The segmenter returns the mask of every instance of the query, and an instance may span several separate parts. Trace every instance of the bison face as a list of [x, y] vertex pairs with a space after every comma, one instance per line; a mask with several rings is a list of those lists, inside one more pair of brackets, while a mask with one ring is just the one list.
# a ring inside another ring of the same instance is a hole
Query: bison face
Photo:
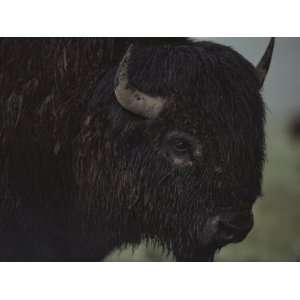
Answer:
[[247, 234], [253, 225], [252, 206], [261, 191], [262, 170], [264, 157], [264, 106], [260, 94], [260, 89], [270, 62], [273, 46], [273, 39], [257, 69], [232, 49], [222, 46], [205, 42], [175, 47], [130, 48], [120, 64], [115, 80], [115, 96], [120, 105], [114, 113], [114, 141], [116, 173], [113, 179], [116, 194], [121, 201], [119, 210], [125, 212], [124, 229], [127, 233], [129, 242], [142, 238], [154, 239], [173, 252], [177, 260], [208, 260], [213, 258], [215, 250], [231, 242], [241, 241]]

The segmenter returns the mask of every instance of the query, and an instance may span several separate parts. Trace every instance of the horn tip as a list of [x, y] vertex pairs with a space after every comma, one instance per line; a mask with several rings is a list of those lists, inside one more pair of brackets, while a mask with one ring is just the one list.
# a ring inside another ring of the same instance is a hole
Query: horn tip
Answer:
[[257, 70], [259, 77], [260, 83], [261, 88], [263, 84], [266, 76], [268, 72], [271, 62], [272, 59], [275, 42], [275, 37], [272, 37], [270, 40], [266, 50], [262, 58], [257, 66]]

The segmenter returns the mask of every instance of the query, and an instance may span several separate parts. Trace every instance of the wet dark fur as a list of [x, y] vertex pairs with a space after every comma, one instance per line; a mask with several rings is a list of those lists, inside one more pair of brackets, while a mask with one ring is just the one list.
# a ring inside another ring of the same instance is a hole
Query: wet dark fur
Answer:
[[[46, 38], [1, 39], [0, 46], [0, 260], [101, 260], [113, 249], [125, 243], [136, 243], [145, 238], [151, 238], [173, 252], [178, 260], [190, 260], [208, 257], [219, 247], [217, 236], [214, 244], [206, 245], [202, 225], [211, 217], [220, 212], [245, 210], [250, 208], [260, 192], [264, 151], [264, 107], [259, 91], [259, 83], [254, 67], [232, 49], [208, 42], [194, 43], [184, 39]], [[132, 42], [136, 43], [129, 68], [130, 83], [146, 93], [168, 98], [168, 106], [157, 120], [145, 120], [126, 111], [117, 103], [113, 91], [113, 81], [117, 67], [128, 46]], [[184, 131], [198, 137], [202, 143], [203, 159], [191, 169], [173, 167], [161, 154], [160, 143], [165, 133], [174, 129]], [[222, 171], [216, 172], [218, 165]]]

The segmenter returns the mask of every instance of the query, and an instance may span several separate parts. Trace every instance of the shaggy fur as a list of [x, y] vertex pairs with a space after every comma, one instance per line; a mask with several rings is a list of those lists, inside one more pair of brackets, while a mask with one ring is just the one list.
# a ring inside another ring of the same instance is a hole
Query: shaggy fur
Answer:
[[[213, 241], [206, 241], [205, 224], [215, 216], [229, 212], [250, 211], [256, 198], [260, 195], [264, 154], [264, 107], [260, 94], [260, 85], [255, 68], [231, 48], [207, 42], [192, 42], [186, 39], [74, 38], [19, 38], [17, 39], [0, 39], [0, 260], [101, 260], [113, 249], [127, 243], [137, 243], [143, 239], [152, 239], [173, 253], [178, 260], [203, 260], [211, 258], [215, 250], [225, 245], [215, 233]], [[129, 78], [131, 84], [149, 95], [165, 97], [168, 101], [167, 107], [156, 120], [146, 120], [123, 109], [115, 99], [113, 85], [116, 70], [125, 51], [132, 41], [135, 45], [129, 67]], [[190, 168], [177, 168], [164, 157], [162, 142], [166, 134], [175, 130], [185, 132], [196, 137], [201, 142], [202, 158]]]

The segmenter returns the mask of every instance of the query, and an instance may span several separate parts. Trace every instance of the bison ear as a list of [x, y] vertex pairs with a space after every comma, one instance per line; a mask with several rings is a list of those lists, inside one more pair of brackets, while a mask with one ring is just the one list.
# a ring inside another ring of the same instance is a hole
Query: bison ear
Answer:
[[271, 39], [267, 48], [263, 56], [258, 64], [256, 68], [258, 75], [260, 83], [260, 87], [262, 87], [269, 69], [272, 57], [274, 47], [275, 39], [276, 38], [271, 38]]
[[128, 67], [133, 47], [133, 45], [130, 45], [120, 64], [115, 77], [114, 88], [115, 95], [117, 100], [122, 107], [129, 111], [133, 113], [149, 119], [153, 119], [157, 117], [163, 109], [165, 103], [165, 99], [158, 97], [153, 97], [146, 94], [130, 86], [128, 78]]

